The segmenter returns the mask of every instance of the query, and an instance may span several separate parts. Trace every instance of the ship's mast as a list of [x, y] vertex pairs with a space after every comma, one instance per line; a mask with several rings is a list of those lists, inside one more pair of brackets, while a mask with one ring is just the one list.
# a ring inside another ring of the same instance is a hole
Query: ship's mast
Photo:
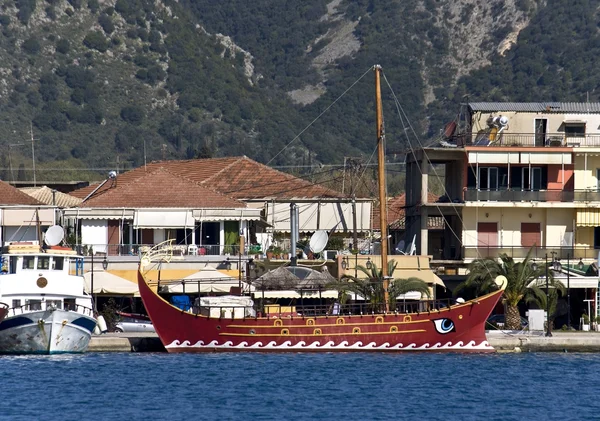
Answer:
[[381, 267], [383, 280], [384, 298], [386, 312], [389, 312], [389, 295], [388, 291], [389, 283], [388, 265], [387, 258], [388, 251], [387, 230], [387, 203], [386, 190], [385, 167], [385, 135], [384, 131], [382, 110], [380, 81], [381, 65], [374, 65], [375, 76], [376, 100], [376, 127], [378, 151], [378, 180], [379, 190], [380, 212], [381, 251]]

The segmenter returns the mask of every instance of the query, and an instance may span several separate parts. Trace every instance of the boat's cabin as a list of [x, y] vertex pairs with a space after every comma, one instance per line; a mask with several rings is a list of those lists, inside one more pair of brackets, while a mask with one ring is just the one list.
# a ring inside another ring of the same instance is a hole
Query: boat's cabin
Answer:
[[71, 274], [78, 275], [83, 275], [83, 257], [60, 254], [49, 253], [27, 254], [1, 254], [1, 258], [0, 275], [11, 274], [15, 274], [24, 273], [30, 271], [38, 271], [67, 275]]

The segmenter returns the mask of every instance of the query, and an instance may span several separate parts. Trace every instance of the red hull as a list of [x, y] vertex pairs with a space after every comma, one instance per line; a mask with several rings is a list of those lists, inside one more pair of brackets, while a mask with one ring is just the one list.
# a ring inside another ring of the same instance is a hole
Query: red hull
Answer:
[[138, 272], [138, 281], [140, 294], [157, 333], [168, 352], [258, 351], [295, 351], [422, 351], [494, 352], [485, 335], [485, 323], [502, 294], [502, 290], [451, 307], [424, 313], [357, 315], [309, 317], [253, 318], [212, 318], [183, 311], [167, 302], [150, 289], [142, 275]]

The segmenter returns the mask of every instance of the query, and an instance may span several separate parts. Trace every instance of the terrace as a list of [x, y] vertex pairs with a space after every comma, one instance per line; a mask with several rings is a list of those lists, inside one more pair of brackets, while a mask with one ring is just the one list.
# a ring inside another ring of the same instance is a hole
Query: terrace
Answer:
[[495, 147], [570, 147], [591, 147], [600, 148], [600, 134], [580, 134], [550, 133], [541, 134], [529, 133], [509, 133], [503, 132], [497, 140], [489, 141], [489, 134], [475, 133], [468, 134], [463, 134], [455, 136], [455, 140], [458, 147], [486, 146]]

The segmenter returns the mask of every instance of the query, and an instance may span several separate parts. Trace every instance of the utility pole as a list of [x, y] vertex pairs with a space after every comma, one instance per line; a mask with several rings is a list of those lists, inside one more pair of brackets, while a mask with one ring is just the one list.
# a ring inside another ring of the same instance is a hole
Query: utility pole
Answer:
[[36, 186], [36, 177], [35, 158], [35, 154], [34, 139], [32, 126], [32, 122], [30, 122], [30, 130], [31, 140], [32, 154], [32, 158], [33, 178], [33, 184], [35, 188]]

